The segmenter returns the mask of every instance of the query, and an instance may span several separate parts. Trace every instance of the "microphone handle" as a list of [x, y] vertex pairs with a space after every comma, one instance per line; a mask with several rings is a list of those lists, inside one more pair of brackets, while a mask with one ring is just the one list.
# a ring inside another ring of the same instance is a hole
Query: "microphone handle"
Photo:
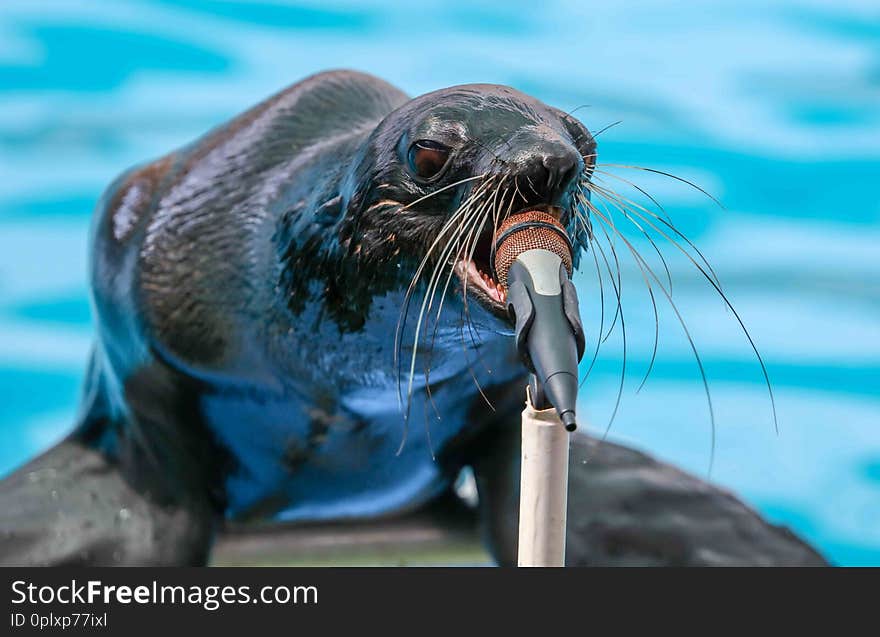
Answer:
[[517, 345], [525, 364], [534, 375], [533, 400], [541, 402], [541, 395], [554, 407], [568, 430], [573, 431], [576, 427], [576, 402], [578, 386], [578, 361], [583, 355], [584, 337], [577, 306], [577, 296], [562, 260], [553, 252], [542, 249], [533, 249], [521, 253], [511, 266], [508, 275], [509, 288], [508, 299], [516, 319], [516, 333]]

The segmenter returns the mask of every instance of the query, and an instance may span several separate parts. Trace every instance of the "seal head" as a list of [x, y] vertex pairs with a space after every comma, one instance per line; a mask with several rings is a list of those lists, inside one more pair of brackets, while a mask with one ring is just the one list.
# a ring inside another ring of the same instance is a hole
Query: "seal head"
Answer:
[[[505, 86], [478, 84], [443, 89], [412, 99], [382, 118], [354, 155], [350, 170], [340, 182], [340, 220], [336, 234], [326, 236], [326, 253], [336, 262], [352, 262], [347, 272], [335, 271], [333, 281], [348, 289], [347, 317], [336, 315], [349, 329], [360, 325], [368, 302], [379, 289], [411, 284], [421, 264], [430, 271], [439, 264], [456, 263], [455, 271], [469, 294], [496, 317], [507, 321], [502, 286], [493, 279], [490, 265], [494, 228], [507, 217], [525, 209], [546, 211], [561, 221], [578, 247], [586, 246], [587, 237], [574, 212], [595, 163], [595, 142], [587, 128], [574, 118], [527, 95]], [[287, 278], [288, 286], [302, 279], [303, 246], [317, 241], [294, 231], [285, 245], [286, 260], [298, 263], [296, 276]]]

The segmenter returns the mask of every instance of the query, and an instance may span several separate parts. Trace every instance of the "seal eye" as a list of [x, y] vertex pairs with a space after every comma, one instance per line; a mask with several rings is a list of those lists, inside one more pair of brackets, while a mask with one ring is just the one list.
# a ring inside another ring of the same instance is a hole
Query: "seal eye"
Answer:
[[411, 170], [417, 175], [424, 179], [429, 179], [437, 175], [443, 168], [446, 164], [450, 153], [450, 148], [438, 142], [430, 140], [417, 140], [411, 147], [409, 153], [409, 162]]

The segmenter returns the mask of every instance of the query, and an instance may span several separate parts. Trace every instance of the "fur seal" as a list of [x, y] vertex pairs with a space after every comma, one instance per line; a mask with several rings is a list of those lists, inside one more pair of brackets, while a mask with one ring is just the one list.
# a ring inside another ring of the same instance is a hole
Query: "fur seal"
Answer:
[[[489, 547], [500, 564], [515, 563], [518, 420], [525, 378], [515, 356], [501, 288], [489, 275], [489, 240], [499, 216], [527, 208], [555, 214], [581, 248], [589, 230], [575, 209], [595, 160], [596, 140], [576, 118], [505, 86], [456, 86], [411, 99], [379, 78], [337, 70], [312, 76], [273, 96], [180, 150], [123, 174], [107, 189], [97, 206], [91, 240], [91, 290], [97, 332], [76, 429], [68, 438], [0, 483], [0, 563], [203, 564], [215, 532], [224, 519], [318, 520], [363, 518], [399, 513], [425, 505], [448, 491], [461, 467], [474, 467]], [[604, 445], [588, 466], [581, 462], [591, 440], [578, 435], [572, 460], [570, 563], [818, 563], [819, 555], [728, 496], [704, 484], [691, 493], [660, 464]], [[598, 495], [596, 470], [606, 467], [626, 479], [608, 482]], [[642, 512], [626, 503], [650, 497], [653, 504]], [[706, 533], [706, 521], [721, 521], [725, 530]], [[647, 517], [655, 521], [657, 535], [646, 541]]]

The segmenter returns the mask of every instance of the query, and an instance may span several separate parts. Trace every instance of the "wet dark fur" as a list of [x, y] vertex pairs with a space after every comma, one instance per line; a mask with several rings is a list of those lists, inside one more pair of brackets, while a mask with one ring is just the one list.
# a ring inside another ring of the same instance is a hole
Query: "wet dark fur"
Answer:
[[[413, 439], [396, 455], [403, 418], [396, 404], [365, 405], [365, 395], [392, 401], [400, 375], [394, 336], [417, 267], [449, 216], [477, 186], [473, 181], [446, 190], [442, 187], [476, 175], [499, 175], [512, 186], [506, 210], [538, 204], [558, 205], [574, 242], [585, 248], [592, 235], [574, 213], [595, 159], [594, 137], [576, 119], [505, 86], [475, 85], [446, 89], [411, 100], [386, 82], [362, 74], [340, 71], [313, 76], [274, 96], [192, 144], [154, 162], [128, 171], [110, 186], [98, 206], [92, 239], [91, 272], [97, 335], [78, 426], [68, 439], [0, 482], [0, 563], [199, 564], [207, 559], [213, 534], [224, 518], [303, 517], [340, 510], [347, 517], [390, 514], [421, 506], [446, 490], [462, 466], [474, 467], [489, 548], [502, 564], [515, 561], [518, 422], [524, 379], [499, 312], [453, 292], [433, 338], [431, 398], [412, 408], [427, 422], [438, 447]], [[595, 449], [595, 463], [583, 464], [583, 451], [595, 443], [578, 434], [572, 461], [570, 563], [822, 563], [819, 556], [722, 492], [638, 454], [607, 445]], [[454, 150], [448, 166], [435, 180], [419, 180], [407, 169], [406, 148], [420, 138], [440, 139]], [[441, 332], [458, 319], [483, 335], [480, 341]], [[547, 157], [575, 168], [555, 171]], [[613, 473], [601, 494], [594, 488]]]

